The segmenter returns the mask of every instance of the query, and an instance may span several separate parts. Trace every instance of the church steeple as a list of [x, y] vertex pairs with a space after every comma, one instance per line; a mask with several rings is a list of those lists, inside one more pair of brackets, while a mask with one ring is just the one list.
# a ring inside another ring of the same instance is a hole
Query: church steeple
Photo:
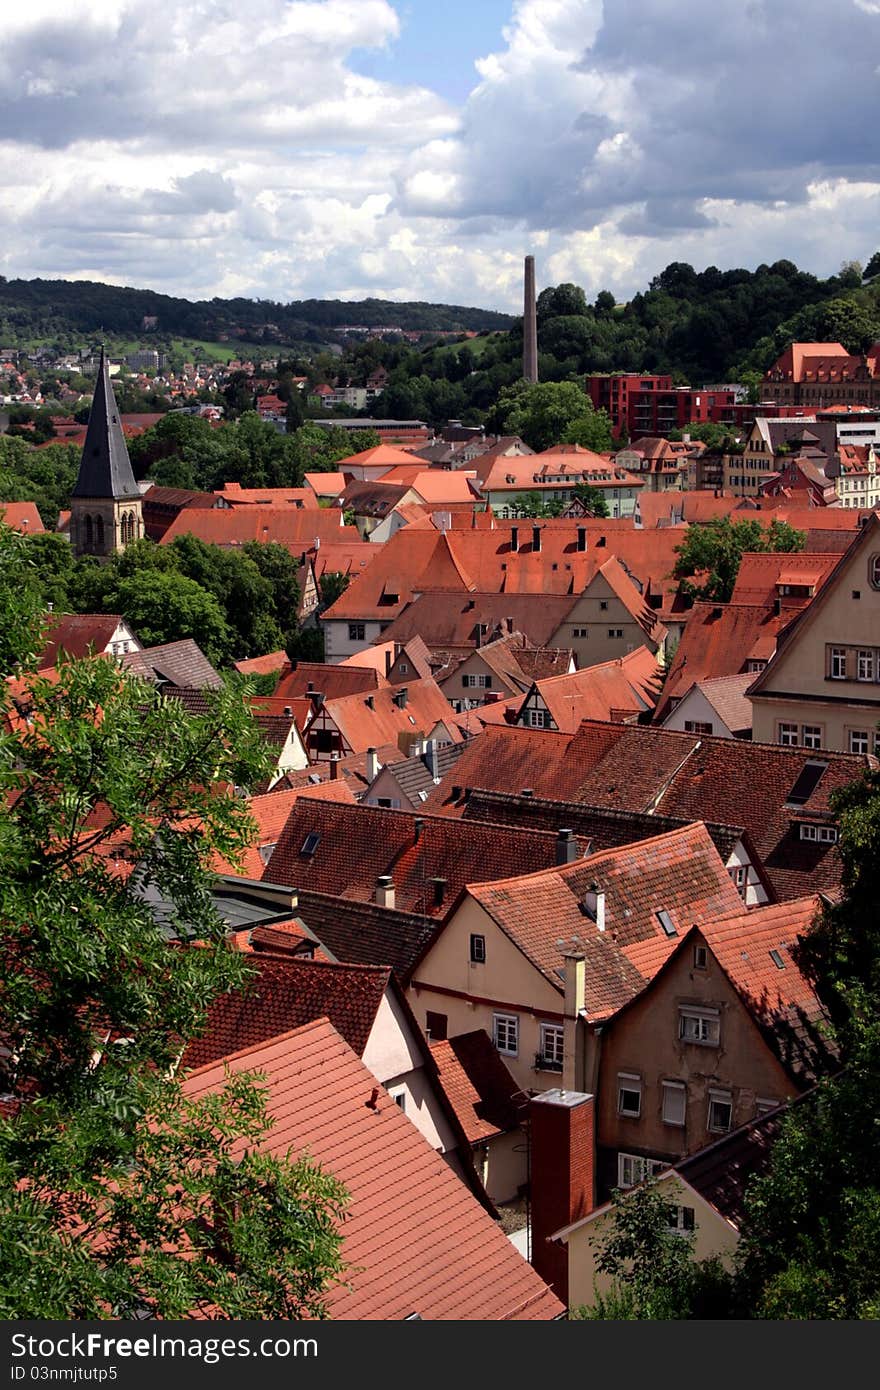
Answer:
[[97, 380], [78, 475], [71, 499], [71, 537], [76, 555], [90, 554], [105, 558], [124, 548], [127, 543], [143, 535], [141, 493], [134, 476], [111, 383], [108, 361], [102, 346]]

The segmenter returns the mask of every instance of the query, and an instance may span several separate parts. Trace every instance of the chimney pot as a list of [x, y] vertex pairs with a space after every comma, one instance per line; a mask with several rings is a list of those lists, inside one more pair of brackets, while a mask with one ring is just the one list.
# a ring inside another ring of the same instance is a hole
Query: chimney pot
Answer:
[[578, 856], [578, 845], [572, 830], [568, 828], [563, 828], [558, 831], [556, 846], [556, 865], [564, 865], [574, 862]]
[[389, 875], [383, 875], [378, 877], [376, 882], [375, 899], [377, 905], [391, 909], [395, 908], [396, 893], [393, 878]]
[[378, 774], [379, 766], [377, 751], [374, 747], [369, 747], [366, 753], [366, 774], [368, 782], [372, 783]]
[[330, 760], [330, 779], [334, 781], [338, 780], [339, 772], [339, 764], [340, 756], [338, 752], [332, 752]]

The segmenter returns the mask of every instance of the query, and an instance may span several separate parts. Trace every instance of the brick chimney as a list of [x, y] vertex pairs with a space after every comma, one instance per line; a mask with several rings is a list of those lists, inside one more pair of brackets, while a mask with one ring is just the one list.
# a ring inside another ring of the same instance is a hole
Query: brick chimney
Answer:
[[529, 1107], [530, 1147], [531, 1264], [564, 1304], [568, 1302], [568, 1261], [567, 1246], [548, 1240], [555, 1232], [588, 1214], [595, 1205], [595, 1129], [594, 1096], [583, 1092], [555, 1089], [533, 1097]]

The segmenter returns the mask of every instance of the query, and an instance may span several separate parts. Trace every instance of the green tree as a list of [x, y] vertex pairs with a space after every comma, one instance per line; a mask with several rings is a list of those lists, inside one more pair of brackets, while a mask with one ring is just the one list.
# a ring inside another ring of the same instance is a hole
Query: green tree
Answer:
[[589, 515], [598, 518], [606, 518], [610, 515], [607, 501], [604, 493], [601, 489], [585, 483], [580, 483], [573, 489], [573, 496], [584, 503]]
[[[210, 894], [213, 855], [237, 856], [253, 833], [246, 802], [230, 789], [255, 785], [266, 774], [268, 757], [245, 698], [231, 688], [218, 691], [199, 718], [106, 661], [62, 662], [55, 680], [28, 676], [29, 718], [14, 716], [9, 688], [0, 689], [5, 731], [0, 738], [0, 926], [4, 966], [0, 989], [0, 1083], [7, 1102], [0, 1123], [0, 1316], [7, 1319], [157, 1317], [288, 1318], [323, 1315], [326, 1291], [341, 1272], [339, 1220], [346, 1196], [337, 1183], [305, 1158], [294, 1161], [265, 1153], [266, 1102], [255, 1077], [237, 1076], [219, 1093], [196, 1101], [185, 1097], [177, 1071], [182, 1045], [202, 1028], [211, 1000], [248, 979], [247, 958], [230, 946]], [[38, 642], [39, 596], [24, 544], [0, 527], [0, 607], [6, 671], [30, 665]]]
[[234, 655], [234, 639], [223, 612], [215, 597], [196, 582], [179, 573], [155, 571], [147, 571], [118, 581], [105, 600], [110, 611], [122, 612], [144, 645], [152, 646], [186, 638], [194, 639], [212, 662], [223, 664]]
[[875, 912], [880, 884], [880, 772], [870, 771], [832, 795], [832, 808], [839, 820], [839, 850], [842, 861], [842, 894], [824, 901], [811, 930], [798, 947], [798, 960], [828, 1007], [842, 1067], [838, 1073], [790, 1108], [774, 1148], [769, 1172], [749, 1188], [742, 1234], [742, 1279], [755, 1316], [771, 1318], [880, 1319], [880, 958]]
[[[742, 556], [745, 552], [802, 551], [806, 539], [805, 533], [774, 520], [768, 528], [753, 520], [734, 522], [728, 517], [716, 518], [705, 524], [690, 526], [682, 543], [676, 547], [677, 558], [673, 573], [674, 577], [684, 580], [683, 590], [691, 599], [728, 602], [732, 594]], [[700, 582], [694, 583], [690, 577], [696, 577]]]
[[594, 1305], [576, 1310], [575, 1317], [592, 1320], [661, 1320], [732, 1316], [732, 1279], [717, 1259], [695, 1260], [693, 1234], [672, 1228], [673, 1207], [663, 1188], [652, 1180], [629, 1191], [613, 1193], [613, 1209], [601, 1235], [593, 1241], [597, 1250], [596, 1269], [611, 1279], [610, 1292], [596, 1295]]
[[492, 428], [499, 434], [518, 435], [532, 448], [539, 452], [562, 442], [579, 442], [571, 436], [589, 437], [591, 441], [586, 447], [611, 449], [611, 433], [605, 412], [595, 412], [591, 402], [577, 382], [548, 382], [528, 383], [521, 381], [502, 390], [493, 414]]

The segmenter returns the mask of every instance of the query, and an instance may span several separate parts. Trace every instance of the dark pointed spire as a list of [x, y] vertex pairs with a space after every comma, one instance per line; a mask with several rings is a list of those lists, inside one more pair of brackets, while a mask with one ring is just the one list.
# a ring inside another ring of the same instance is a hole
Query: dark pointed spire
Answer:
[[107, 359], [102, 345], [98, 374], [77, 481], [71, 496], [101, 499], [116, 499], [139, 498], [141, 494], [134, 476], [112, 387]]

